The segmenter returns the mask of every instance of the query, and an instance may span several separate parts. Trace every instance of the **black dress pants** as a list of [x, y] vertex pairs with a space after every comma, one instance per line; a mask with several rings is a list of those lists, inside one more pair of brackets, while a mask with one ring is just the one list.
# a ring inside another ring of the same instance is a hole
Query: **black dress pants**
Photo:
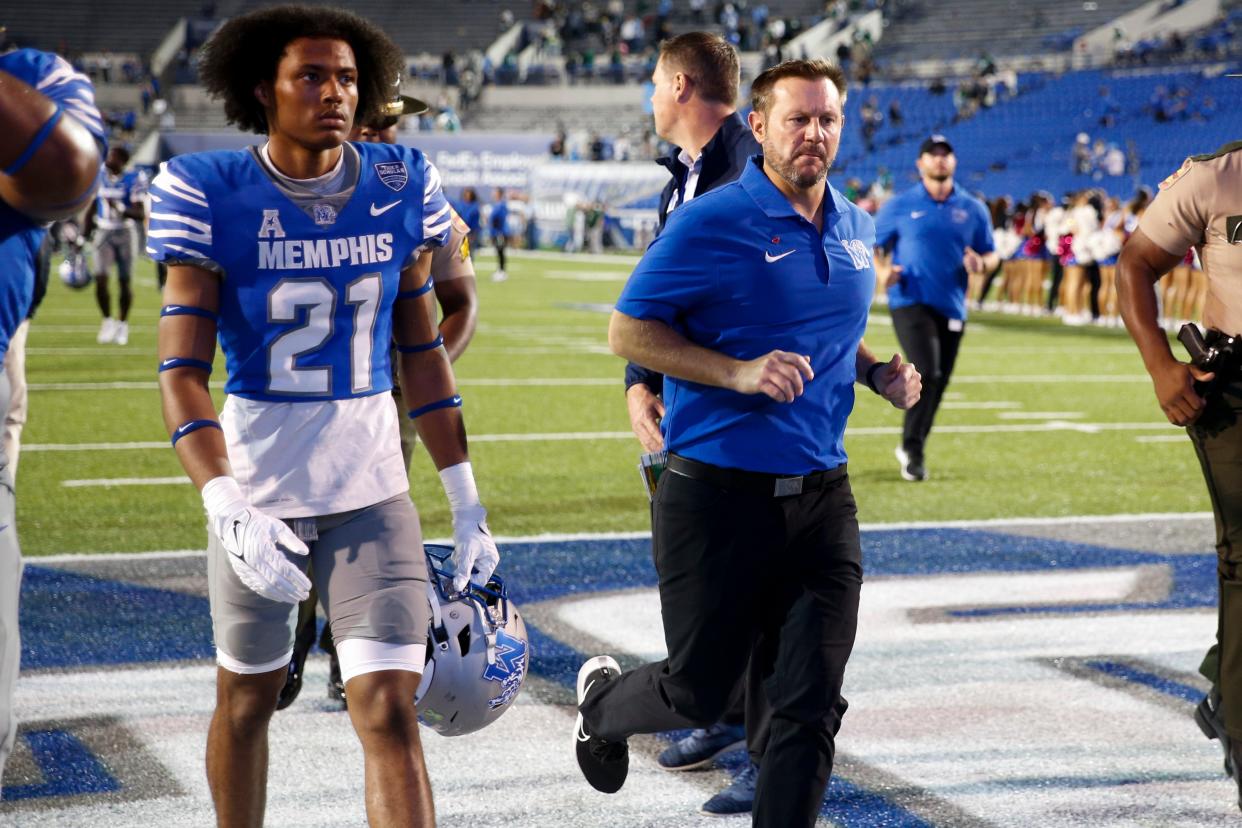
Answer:
[[653, 542], [668, 658], [625, 673], [592, 694], [580, 709], [592, 733], [615, 742], [635, 734], [705, 726], [718, 720], [734, 699], [736, 681], [746, 672], [748, 707], [767, 701], [772, 721], [760, 763], [752, 824], [780, 828], [813, 825], [831, 774], [837, 733], [846, 704], [840, 694], [844, 670], [854, 642], [862, 571], [856, 506], [844, 471], [815, 490], [784, 497], [725, 487], [678, 472], [680, 459], [674, 455], [661, 477], [655, 498]]
[[889, 309], [896, 334], [907, 361], [915, 365], [922, 378], [922, 394], [918, 403], [905, 412], [903, 428], [902, 447], [915, 460], [922, 461], [924, 457], [924, 446], [954, 367], [964, 329], [964, 321], [956, 322], [957, 330], [950, 330], [955, 322], [926, 304]]

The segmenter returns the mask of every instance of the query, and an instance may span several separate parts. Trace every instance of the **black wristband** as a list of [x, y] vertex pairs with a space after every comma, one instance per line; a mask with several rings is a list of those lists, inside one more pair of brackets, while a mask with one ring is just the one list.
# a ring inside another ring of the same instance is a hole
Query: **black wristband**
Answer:
[[874, 375], [877, 370], [885, 366], [888, 363], [877, 361], [870, 366], [865, 373], [865, 381], [874, 393], [879, 394], [881, 393], [874, 381]]

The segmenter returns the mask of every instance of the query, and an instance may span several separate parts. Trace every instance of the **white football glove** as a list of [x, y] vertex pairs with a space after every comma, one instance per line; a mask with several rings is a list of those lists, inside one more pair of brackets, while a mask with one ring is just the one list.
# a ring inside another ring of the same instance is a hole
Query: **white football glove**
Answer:
[[212, 528], [226, 552], [230, 564], [244, 585], [256, 593], [270, 600], [287, 603], [297, 603], [308, 597], [311, 584], [308, 578], [283, 554], [282, 549], [294, 554], [308, 555], [309, 549], [284, 523], [257, 510], [246, 501], [234, 478], [221, 476], [213, 479], [204, 486], [202, 494]]
[[451, 558], [453, 565], [453, 589], [458, 592], [464, 591], [468, 580], [480, 586], [485, 585], [499, 563], [499, 552], [486, 524], [486, 509], [479, 504], [459, 511], [452, 512], [454, 548]]
[[486, 523], [486, 510], [479, 500], [471, 465], [468, 461], [441, 470], [440, 475], [452, 512], [454, 548], [451, 558], [453, 566], [453, 589], [458, 592], [464, 591], [469, 581], [481, 586], [486, 584], [499, 562], [499, 553]]

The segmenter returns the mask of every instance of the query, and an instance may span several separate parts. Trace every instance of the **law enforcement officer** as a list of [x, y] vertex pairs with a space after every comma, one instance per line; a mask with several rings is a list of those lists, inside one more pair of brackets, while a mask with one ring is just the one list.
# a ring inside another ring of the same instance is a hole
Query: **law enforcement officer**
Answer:
[[846, 474], [843, 435], [857, 379], [904, 408], [918, 399], [918, 376], [908, 364], [877, 361], [861, 342], [875, 281], [870, 252], [875, 240], [871, 218], [824, 181], [840, 141], [846, 80], [840, 69], [822, 61], [794, 60], [774, 66], [753, 81], [750, 126], [764, 149], [736, 181], [679, 208], [630, 277], [609, 325], [612, 350], [668, 376], [664, 434], [671, 456], [654, 498], [653, 540], [668, 658], [623, 675], [607, 655], [588, 660], [578, 675], [577, 761], [590, 785], [607, 793], [620, 789], [628, 772], [628, 736], [714, 722], [724, 713], [738, 677], [749, 670], [748, 687], [762, 685], [773, 712], [770, 738], [759, 765], [753, 824], [785, 827], [814, 824], [831, 771], [835, 734], [846, 705], [840, 695], [844, 667], [853, 644], [862, 569], [856, 511]]
[[901, 445], [895, 450], [903, 479], [919, 482], [927, 478], [924, 449], [939, 405], [953, 370], [966, 321], [966, 291], [970, 274], [985, 274], [1000, 266], [994, 246], [988, 209], [978, 200], [955, 187], [954, 176], [957, 161], [952, 146], [943, 135], [932, 135], [922, 143], [916, 165], [922, 178], [919, 184], [889, 200], [876, 216], [877, 266], [886, 284], [891, 318], [906, 359], [914, 364], [923, 376], [924, 388], [920, 402], [905, 413]]
[[1203, 660], [1199, 671], [1212, 682], [1212, 689], [1196, 711], [1196, 719], [1207, 737], [1222, 740], [1226, 771], [1242, 784], [1242, 600], [1242, 423], [1242, 375], [1227, 360], [1215, 374], [1176, 359], [1157, 320], [1156, 282], [1181, 262], [1189, 247], [1196, 247], [1207, 277], [1208, 291], [1202, 322], [1209, 328], [1234, 337], [1242, 332], [1242, 220], [1242, 144], [1228, 144], [1215, 153], [1188, 158], [1179, 170], [1165, 180], [1123, 250], [1118, 265], [1117, 289], [1121, 314], [1141, 353], [1161, 408], [1171, 423], [1187, 427], [1201, 465], [1213, 507], [1217, 533], [1219, 601], [1217, 640]]
[[[738, 179], [750, 158], [761, 150], [745, 120], [736, 111], [740, 71], [736, 49], [718, 34], [691, 32], [663, 41], [653, 75], [651, 103], [656, 134], [672, 145], [668, 155], [657, 160], [671, 175], [661, 194], [658, 215], [661, 230], [674, 210], [703, 194]], [[720, 755], [745, 745], [743, 689], [737, 688], [734, 703], [719, 722], [695, 730], [666, 749], [657, 757], [660, 767], [677, 772], [704, 767]], [[659, 425], [664, 414], [663, 375], [631, 362], [625, 367], [626, 399], [631, 426], [645, 452], [659, 452], [665, 447]], [[753, 760], [761, 752], [766, 730], [763, 721], [751, 722], [751, 764], [725, 789], [708, 800], [700, 810], [715, 815], [749, 812], [753, 801], [756, 768]]]

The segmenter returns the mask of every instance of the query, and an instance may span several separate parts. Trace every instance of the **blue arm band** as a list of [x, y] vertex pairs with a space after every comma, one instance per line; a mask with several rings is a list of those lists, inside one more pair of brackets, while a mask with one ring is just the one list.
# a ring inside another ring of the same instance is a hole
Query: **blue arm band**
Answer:
[[399, 292], [396, 297], [397, 300], [410, 299], [420, 297], [433, 289], [434, 285], [434, 281], [430, 276], [426, 283], [422, 286], [414, 290]]
[[418, 353], [435, 349], [443, 344], [443, 339], [442, 335], [438, 335], [433, 341], [420, 345], [404, 346], [400, 344], [396, 345], [396, 349], [399, 353], [406, 354]]
[[22, 169], [36, 152], [46, 141], [65, 112], [58, 104], [54, 113], [42, 126], [22, 153], [16, 160], [3, 170], [4, 175], [14, 175]]
[[179, 305], [166, 305], [161, 308], [160, 315], [162, 317], [185, 315], [189, 315], [201, 317], [215, 322], [218, 318], [217, 314], [205, 309], [191, 306]]
[[212, 371], [212, 364], [206, 361], [190, 358], [170, 358], [161, 361], [159, 365], [159, 372], [185, 367], [194, 368], [206, 371], [209, 375]]
[[445, 408], [461, 407], [462, 403], [462, 398], [459, 394], [444, 399], [424, 405], [408, 412], [408, 418], [415, 419], [429, 412]]
[[178, 440], [187, 435], [202, 428], [210, 427], [223, 430], [221, 426], [217, 421], [206, 419], [198, 419], [186, 422], [177, 428], [174, 432], [171, 438], [172, 445], [175, 446]]

